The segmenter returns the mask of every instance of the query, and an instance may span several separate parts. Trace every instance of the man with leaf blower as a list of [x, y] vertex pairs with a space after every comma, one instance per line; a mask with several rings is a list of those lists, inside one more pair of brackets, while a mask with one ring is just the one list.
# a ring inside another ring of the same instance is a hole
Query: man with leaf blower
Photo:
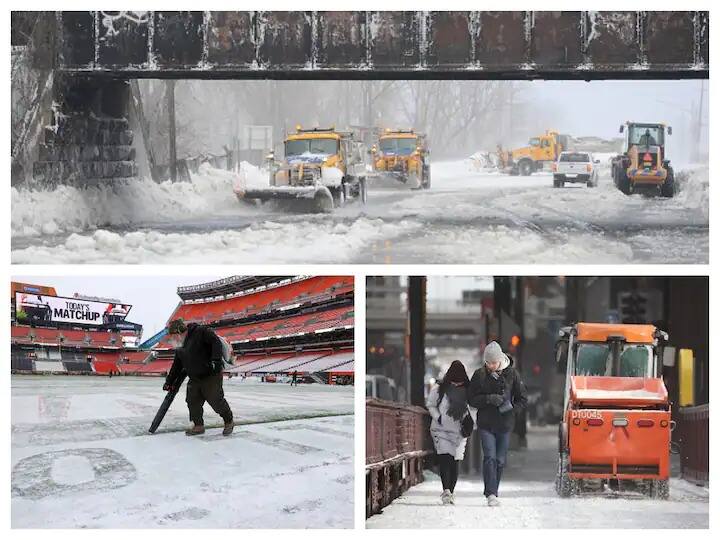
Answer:
[[224, 347], [222, 340], [211, 329], [195, 323], [185, 324], [181, 318], [170, 322], [167, 333], [177, 335], [186, 334], [182, 346], [176, 349], [174, 361], [162, 389], [169, 392], [176, 391], [185, 373], [188, 378], [186, 393], [186, 401], [193, 426], [184, 432], [189, 436], [203, 434], [205, 430], [203, 416], [203, 405], [207, 401], [216, 413], [222, 417], [224, 422], [223, 435], [230, 435], [234, 429], [233, 414], [223, 392], [223, 369]]

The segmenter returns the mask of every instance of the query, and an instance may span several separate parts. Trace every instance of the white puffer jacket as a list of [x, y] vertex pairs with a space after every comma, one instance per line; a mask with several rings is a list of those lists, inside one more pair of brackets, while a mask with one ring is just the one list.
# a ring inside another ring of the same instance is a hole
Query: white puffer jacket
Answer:
[[[454, 419], [448, 415], [449, 403], [445, 395], [438, 405], [439, 391], [439, 385], [435, 385], [431, 390], [426, 401], [426, 405], [432, 418], [430, 429], [435, 448], [437, 454], [447, 454], [454, 455], [456, 460], [463, 460], [467, 439], [463, 437], [461, 432], [462, 428], [461, 422]], [[474, 421], [476, 414], [476, 410], [468, 405], [468, 412]]]

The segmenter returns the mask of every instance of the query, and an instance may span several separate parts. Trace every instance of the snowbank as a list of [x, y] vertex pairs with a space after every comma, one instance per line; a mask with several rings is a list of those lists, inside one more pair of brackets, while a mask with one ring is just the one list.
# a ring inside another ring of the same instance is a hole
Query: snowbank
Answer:
[[210, 263], [214, 264], [251, 263], [321, 263], [349, 261], [366, 247], [376, 242], [397, 236], [421, 227], [420, 223], [386, 223], [378, 219], [359, 218], [350, 224], [324, 221], [306, 222], [301, 220], [287, 223], [264, 221], [239, 230], [225, 230], [197, 233], [166, 233], [155, 231], [140, 231], [121, 233], [100, 229], [91, 234], [72, 233], [62, 244], [54, 246], [34, 246], [14, 251], [12, 257], [14, 263], [30, 263], [40, 261], [52, 261], [56, 263]]
[[[213, 168], [207, 164], [202, 164], [198, 174], [193, 174], [191, 182], [165, 182], [158, 184], [147, 178], [95, 187], [81, 188], [69, 186], [60, 186], [50, 191], [11, 188], [12, 236], [32, 236], [79, 232], [104, 227], [120, 227], [140, 223], [167, 221], [179, 219], [212, 217], [224, 213], [249, 212], [251, 208], [239, 206], [233, 191], [233, 182], [239, 178], [237, 173]], [[240, 176], [248, 186], [267, 185], [267, 175], [257, 168], [243, 161]]]
[[709, 167], [705, 166], [689, 167], [676, 174], [677, 193], [674, 199], [685, 208], [697, 210], [705, 219], [709, 219]]

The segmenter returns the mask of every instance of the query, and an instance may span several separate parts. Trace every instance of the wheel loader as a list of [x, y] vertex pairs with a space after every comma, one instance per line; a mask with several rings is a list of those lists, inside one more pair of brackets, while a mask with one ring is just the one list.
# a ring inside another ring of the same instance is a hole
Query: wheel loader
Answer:
[[569, 149], [569, 136], [560, 134], [552, 130], [546, 130], [545, 134], [530, 138], [528, 146], [505, 151], [499, 144], [497, 150], [497, 154], [501, 171], [511, 175], [529, 176], [534, 172], [541, 171], [547, 165], [556, 161], [561, 152]]
[[608, 492], [639, 491], [652, 498], [668, 499], [669, 493], [670, 452], [672, 423], [668, 393], [661, 376], [662, 350], [669, 336], [652, 325], [627, 324], [578, 323], [560, 330], [556, 348], [558, 371], [565, 371], [564, 411], [558, 434], [558, 456], [556, 491], [563, 498], [593, 491]]
[[267, 166], [269, 173], [269, 186], [265, 188], [235, 190], [237, 197], [241, 200], [277, 201], [284, 202], [292, 208], [302, 209], [309, 206], [310, 210], [320, 212], [329, 212], [351, 200], [359, 200], [364, 204], [367, 200], [367, 174], [369, 166], [366, 162], [362, 143], [358, 141], [352, 131], [340, 131], [333, 127], [304, 129], [298, 124], [295, 133], [287, 136], [284, 141], [284, 158], [277, 161], [272, 151], [267, 157]]
[[429, 150], [426, 136], [411, 129], [404, 130], [387, 128], [378, 138], [377, 142], [371, 149], [374, 173], [378, 183], [388, 180], [407, 186], [413, 189], [429, 189], [431, 184], [429, 156]]
[[672, 127], [661, 123], [639, 123], [629, 121], [620, 126], [619, 132], [625, 134], [623, 152], [611, 160], [611, 170], [614, 183], [619, 190], [628, 195], [638, 192], [644, 192], [650, 194], [658, 194], [664, 197], [673, 197], [675, 192], [675, 183], [674, 172], [666, 156], [665, 135], [672, 135]]

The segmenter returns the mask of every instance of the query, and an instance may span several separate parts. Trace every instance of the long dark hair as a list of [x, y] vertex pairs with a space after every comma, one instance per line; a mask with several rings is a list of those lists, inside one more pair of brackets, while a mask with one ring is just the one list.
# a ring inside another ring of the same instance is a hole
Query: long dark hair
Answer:
[[465, 367], [459, 360], [455, 360], [451, 364], [444, 376], [441, 383], [439, 385], [439, 401], [441, 401], [448, 388], [451, 383], [460, 383], [464, 387], [468, 386], [470, 381], [467, 374]]

